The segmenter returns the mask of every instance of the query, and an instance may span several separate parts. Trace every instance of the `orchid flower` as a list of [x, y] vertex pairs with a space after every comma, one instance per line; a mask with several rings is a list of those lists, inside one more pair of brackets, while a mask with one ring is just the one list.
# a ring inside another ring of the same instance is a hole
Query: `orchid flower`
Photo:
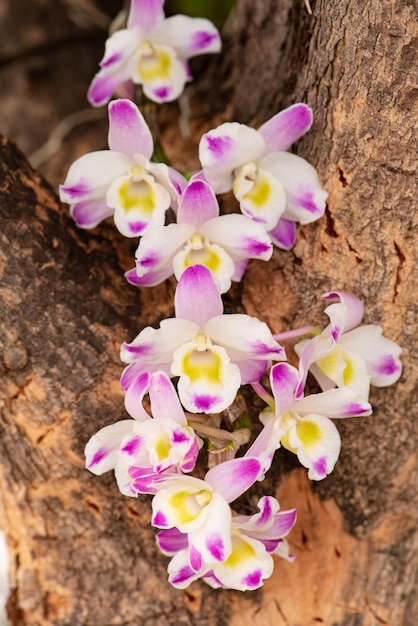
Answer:
[[196, 573], [200, 572], [204, 566], [219, 563], [229, 558], [233, 549], [231, 532], [232, 528], [232, 514], [229, 504], [250, 487], [260, 476], [262, 465], [258, 459], [243, 457], [222, 463], [208, 471], [204, 480], [186, 476], [171, 476], [156, 484], [157, 491], [152, 503], [153, 515], [151, 524], [162, 529], [174, 529], [187, 536], [189, 567]]
[[165, 211], [176, 202], [179, 194], [187, 182], [182, 176], [164, 164], [156, 164], [149, 161], [153, 153], [153, 140], [149, 129], [142, 115], [136, 106], [128, 100], [115, 100], [109, 104], [109, 132], [108, 141], [110, 149], [86, 154], [74, 162], [70, 168], [64, 185], [60, 186], [60, 199], [70, 205], [70, 212], [79, 227], [92, 228], [107, 217], [113, 215], [116, 227], [126, 237], [135, 237], [143, 234], [150, 225], [163, 225], [165, 220]]
[[354, 390], [348, 387], [344, 387], [302, 397], [296, 395], [300, 378], [299, 370], [287, 363], [278, 363], [271, 368], [270, 381], [275, 405], [261, 413], [260, 418], [265, 427], [247, 452], [251, 456], [257, 456], [269, 466], [271, 462], [271, 454], [282, 445], [297, 455], [301, 464], [309, 470], [308, 475], [311, 480], [322, 480], [332, 471], [340, 453], [341, 440], [337, 429], [330, 418], [342, 418], [371, 415], [372, 411], [370, 404]]
[[90, 439], [85, 448], [86, 466], [89, 470], [98, 475], [110, 470], [114, 469], [119, 488], [124, 495], [135, 496], [139, 493], [155, 493], [151, 483], [162, 475], [171, 471], [189, 472], [193, 470], [202, 442], [188, 425], [176, 392], [168, 376], [162, 371], [151, 374], [144, 373], [137, 384], [141, 387], [141, 394], [149, 393], [152, 419], [141, 406], [134, 406], [134, 420], [123, 420], [101, 429]]
[[157, 103], [175, 100], [182, 94], [185, 85], [191, 78], [187, 59], [200, 54], [220, 52], [221, 44], [219, 32], [209, 20], [178, 15], [166, 18], [163, 11], [164, 0], [132, 0], [127, 22], [127, 28], [115, 32], [106, 42], [105, 54], [100, 64], [101, 69], [94, 78], [88, 92], [88, 99], [93, 106], [100, 106], [106, 103], [118, 88], [129, 81], [142, 87], [145, 96]]
[[152, 286], [159, 283], [169, 277], [173, 272], [178, 280], [187, 267], [197, 264], [205, 265], [213, 274], [219, 283], [221, 293], [227, 292], [231, 285], [231, 280], [240, 280], [248, 258], [256, 258], [267, 260], [272, 256], [272, 247], [269, 237], [261, 225], [255, 223], [243, 215], [234, 214], [219, 216], [219, 206], [213, 191], [207, 183], [199, 179], [191, 181], [185, 189], [180, 199], [177, 214], [177, 224], [150, 228], [141, 239], [136, 254], [136, 268], [126, 273], [126, 277], [132, 284]]
[[204, 175], [216, 193], [223, 193], [232, 189], [243, 213], [262, 225], [268, 232], [274, 244], [283, 249], [289, 249], [294, 245], [296, 233], [295, 223], [308, 224], [323, 216], [328, 193], [321, 188], [316, 170], [306, 160], [287, 151], [291, 145], [309, 129], [312, 123], [312, 110], [304, 104], [300, 103], [287, 108], [270, 119], [257, 130], [235, 122], [222, 124], [218, 128], [203, 135], [199, 147], [199, 153]]
[[302, 390], [309, 369], [315, 377], [323, 390], [345, 386], [355, 389], [368, 400], [370, 384], [379, 387], [391, 385], [399, 379], [402, 371], [402, 366], [399, 356], [403, 350], [396, 344], [382, 335], [382, 327], [375, 325], [358, 326], [363, 316], [363, 306], [360, 300], [350, 294], [335, 291], [324, 294], [323, 298], [328, 301], [339, 299], [324, 310], [330, 319], [330, 323], [321, 334], [310, 340], [304, 340], [296, 344], [295, 348], [300, 358], [300, 369], [302, 373], [297, 390]]
[[259, 513], [249, 516], [232, 515], [231, 528], [232, 549], [230, 554], [225, 560], [204, 563], [199, 571], [195, 571], [191, 565], [191, 551], [187, 535], [174, 528], [163, 530], [157, 534], [158, 545], [164, 554], [174, 557], [168, 566], [169, 580], [176, 588], [185, 588], [194, 580], [201, 578], [211, 586], [235, 589], [243, 591], [256, 589], [262, 585], [263, 579], [269, 578], [273, 570], [272, 553], [292, 561], [287, 542], [284, 538], [292, 528], [296, 520], [296, 510], [279, 512], [280, 507], [278, 501], [271, 497], [263, 496], [258, 503]]
[[217, 283], [210, 270], [201, 265], [194, 265], [186, 269], [180, 278], [175, 295], [175, 318], [163, 320], [159, 329], [148, 327], [141, 331], [132, 343], [123, 343], [121, 350], [121, 360], [129, 364], [122, 375], [121, 383], [126, 392], [135, 395], [135, 391], [128, 391], [142, 373], [161, 369], [171, 376], [179, 376], [178, 391], [181, 402], [188, 412], [220, 413], [233, 402], [240, 385], [260, 380], [271, 360], [281, 360], [285, 358], [283, 349], [273, 338], [266, 324], [245, 314], [224, 315], [222, 302]]

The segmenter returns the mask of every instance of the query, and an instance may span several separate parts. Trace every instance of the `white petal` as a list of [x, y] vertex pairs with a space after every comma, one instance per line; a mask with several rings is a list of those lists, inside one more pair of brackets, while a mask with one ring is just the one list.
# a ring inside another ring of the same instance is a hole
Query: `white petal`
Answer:
[[273, 338], [267, 325], [256, 318], [243, 314], [233, 314], [214, 317], [207, 322], [204, 328], [204, 332], [217, 344], [225, 347], [233, 360], [248, 359], [258, 359], [263, 360], [267, 359], [282, 360], [284, 357], [284, 350]]
[[121, 442], [125, 435], [132, 432], [135, 422], [134, 420], [122, 420], [111, 425], [104, 427], [91, 437], [86, 446], [84, 452], [86, 459], [86, 467], [92, 472], [98, 475], [115, 468], [116, 463], [119, 453]]
[[173, 47], [181, 58], [186, 59], [202, 53], [218, 52], [221, 48], [221, 44], [219, 32], [209, 20], [201, 18], [194, 18], [183, 15], [175, 15], [159, 23], [152, 33], [153, 40], [167, 45]]
[[118, 99], [111, 102], [108, 107], [109, 113], [109, 129], [108, 142], [110, 149], [129, 155], [137, 153], [141, 153], [147, 158], [151, 158], [153, 151], [153, 139], [149, 128], [142, 114], [134, 103], [129, 100], [123, 99]]
[[232, 259], [237, 260], [251, 258], [257, 258], [265, 260], [270, 260], [272, 253], [272, 247], [269, 236], [262, 225], [258, 224], [242, 215], [234, 214], [225, 215], [209, 220], [201, 227], [200, 232], [213, 242], [218, 244], [223, 247]]
[[222, 561], [229, 557], [232, 549], [231, 526], [231, 509], [223, 497], [214, 492], [207, 514], [205, 522], [200, 528], [195, 530], [191, 536], [191, 540], [193, 545], [200, 553], [205, 563], [210, 564]]
[[71, 204], [78, 202], [96, 198], [104, 197], [109, 186], [115, 179], [127, 173], [132, 165], [132, 159], [124, 154], [108, 150], [104, 150], [87, 154], [79, 158], [71, 165], [64, 183], [60, 188], [60, 195], [61, 201]]
[[352, 352], [358, 354], [364, 361], [371, 378], [371, 384], [380, 387], [386, 386], [392, 384], [398, 380], [402, 371], [402, 366], [399, 356], [403, 350], [396, 343], [382, 336], [382, 328], [375, 325], [365, 325], [344, 334], [341, 339], [341, 343]]
[[316, 169], [302, 158], [288, 152], [274, 152], [262, 159], [258, 166], [270, 172], [282, 182], [287, 198], [286, 209], [282, 217], [304, 224], [310, 223], [322, 216], [325, 210], [328, 193], [321, 187]]
[[141, 331], [137, 337], [130, 343], [126, 343], [122, 344], [120, 357], [123, 362], [130, 363], [137, 361], [147, 363], [171, 363], [174, 350], [179, 346], [191, 340], [199, 332], [199, 327], [194, 323], [188, 320], [180, 319], [166, 319], [161, 322], [159, 330], [151, 327], [147, 327]]
[[[321, 480], [331, 473], [339, 456], [341, 444], [339, 433], [332, 421], [325, 417], [313, 414], [309, 414], [298, 421], [296, 426], [289, 433], [289, 443], [291, 447], [297, 451], [297, 455], [302, 465], [309, 469], [308, 475], [311, 480]], [[285, 446], [285, 441], [281, 441]]]
[[170, 224], [166, 226], [149, 228], [140, 241], [135, 255], [136, 259], [136, 272], [139, 277], [146, 275], [150, 272], [154, 272], [173, 264], [173, 260], [175, 255], [184, 245], [187, 240], [193, 233], [193, 227], [186, 224], [182, 225], [176, 224]]
[[203, 135], [199, 145], [199, 157], [203, 168], [203, 172], [207, 180], [213, 187], [216, 193], [222, 193], [231, 189], [233, 182], [233, 171], [238, 167], [250, 162], [256, 162], [261, 156], [265, 147], [265, 142], [259, 133], [255, 130], [242, 124], [233, 122], [223, 124], [217, 128]]

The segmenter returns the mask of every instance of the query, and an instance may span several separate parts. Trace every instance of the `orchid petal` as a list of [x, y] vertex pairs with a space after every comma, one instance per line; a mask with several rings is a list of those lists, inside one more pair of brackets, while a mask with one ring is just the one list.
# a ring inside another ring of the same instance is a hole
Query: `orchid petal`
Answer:
[[269, 529], [260, 529], [260, 534], [255, 535], [256, 529], [253, 532], [255, 536], [262, 540], [262, 538], [266, 540], [274, 540], [286, 536], [292, 529], [296, 521], [297, 513], [295, 508], [290, 510], [277, 512], [274, 517], [274, 520]]
[[262, 125], [258, 130], [266, 142], [265, 154], [280, 151], [287, 151], [293, 143], [309, 130], [312, 124], [313, 118], [312, 110], [306, 105], [302, 103], [297, 103], [278, 113]]
[[269, 260], [272, 255], [272, 248], [270, 239], [264, 228], [259, 224], [255, 223], [242, 215], [234, 214], [230, 214], [214, 218], [208, 221], [201, 227], [200, 232], [210, 240], [224, 248], [226, 251], [234, 260], [246, 258], [256, 258], [264, 260]]
[[128, 28], [140, 27], [146, 34], [158, 24], [158, 22], [164, 19], [164, 13], [163, 8], [165, 0], [131, 0], [128, 18]]
[[237, 516], [233, 518], [233, 527], [238, 528], [243, 532], [261, 541], [266, 540], [277, 540], [286, 536], [293, 527], [296, 521], [296, 509], [279, 512], [280, 506], [278, 501], [274, 498], [270, 496], [263, 496], [259, 501], [257, 505], [261, 512], [250, 516]]
[[[135, 488], [133, 479], [130, 475], [130, 459], [120, 455], [117, 464], [115, 468], [115, 478], [119, 489], [122, 494], [128, 497], [137, 497], [140, 492]], [[146, 490], [145, 493], [149, 493]]]
[[260, 512], [256, 514], [247, 516], [239, 515], [233, 516], [233, 527], [242, 530], [246, 532], [251, 531], [264, 531], [272, 526], [276, 514], [280, 508], [279, 502], [274, 498], [270, 496], [263, 496], [259, 501], [257, 505]]
[[314, 167], [301, 157], [285, 152], [274, 152], [260, 159], [259, 167], [267, 171], [280, 180], [286, 193], [286, 207], [283, 217], [303, 224], [311, 223], [321, 217], [325, 210], [328, 193], [320, 186], [318, 175]]
[[222, 193], [231, 189], [233, 182], [233, 170], [249, 162], [257, 161], [264, 151], [265, 145], [264, 140], [256, 130], [242, 124], [233, 122], [221, 124], [218, 128], [203, 135], [199, 145], [199, 156], [205, 177], [213, 187], [216, 193]]
[[[219, 292], [218, 286], [210, 270], [201, 265], [195, 265], [186, 269], [183, 273], [179, 281], [175, 294], [175, 305], [176, 317], [185, 320], [190, 320], [202, 328], [211, 317], [222, 315], [223, 311], [223, 304]], [[196, 297], [197, 294], [205, 294], [205, 298]]]
[[147, 158], [151, 158], [153, 151], [153, 141], [151, 133], [146, 123], [144, 118], [136, 105], [130, 101], [125, 99], [113, 100], [109, 105], [109, 131], [108, 142], [110, 149], [130, 155], [137, 153], [143, 154]]
[[[137, 467], [130, 465], [128, 468], [127, 476], [123, 477], [121, 476], [118, 483], [120, 489], [122, 484], [124, 489], [128, 492], [126, 495], [150, 494], [154, 495], [156, 492], [156, 485], [161, 479], [161, 474], [155, 473], [151, 467]], [[166, 478], [167, 474], [163, 477]]]
[[275, 555], [286, 560], [291, 563], [295, 560], [295, 556], [296, 555], [290, 554], [290, 548], [288, 542], [284, 539], [282, 540], [281, 540], [276, 548], [273, 552]]
[[[262, 464], [259, 459], [252, 457], [242, 457], [226, 461], [214, 467], [207, 472], [205, 479], [208, 484], [228, 502], [232, 502], [252, 486], [257, 479], [262, 471]], [[227, 475], [228, 479], [224, 479]]]
[[282, 444], [291, 450], [296, 452], [299, 460], [305, 467], [309, 469], [308, 476], [311, 480], [321, 480], [331, 473], [338, 458], [341, 445], [340, 437], [337, 429], [331, 420], [321, 415], [309, 414], [297, 421], [297, 425], [288, 432], [288, 439], [282, 438]]
[[285, 414], [292, 408], [295, 403], [295, 390], [297, 385], [299, 373], [296, 368], [287, 363], [278, 363], [273, 366], [270, 373], [270, 382], [275, 401], [276, 413], [279, 416]]
[[189, 563], [193, 571], [200, 572], [202, 568], [203, 564], [203, 560], [201, 554], [195, 546], [189, 540]]
[[332, 418], [343, 418], [357, 416], [366, 416], [372, 414], [372, 407], [360, 394], [348, 387], [342, 387], [337, 389], [333, 389], [320, 393], [310, 395], [298, 400], [295, 410], [301, 415], [305, 415], [308, 413], [317, 413]]
[[169, 417], [180, 425], [187, 425], [187, 421], [173, 385], [167, 375], [163, 372], [156, 372], [151, 376], [149, 392], [152, 414], [155, 419], [159, 419]]
[[310, 368], [314, 362], [330, 353], [335, 343], [330, 333], [324, 331], [322, 334], [314, 337], [310, 340], [304, 340], [295, 344], [295, 350], [299, 357], [299, 381], [295, 391], [295, 397], [298, 398], [302, 397], [308, 374]]
[[[341, 332], [346, 332], [356, 327], [362, 320], [364, 311], [364, 307], [361, 301], [353, 295], [340, 291], [334, 291], [323, 294], [322, 298], [326, 300], [332, 300], [339, 299], [341, 304], [346, 309], [345, 318], [345, 322]], [[331, 307], [327, 307], [326, 312], [331, 309]]]
[[81, 228], [95, 228], [100, 222], [114, 214], [113, 209], [109, 208], [103, 198], [90, 200], [78, 202], [70, 207], [70, 215], [75, 221], [77, 226]]
[[357, 354], [363, 359], [371, 378], [370, 380], [371, 384], [380, 387], [391, 385], [399, 379], [402, 371], [402, 366], [399, 356], [403, 350], [396, 343], [382, 336], [382, 328], [376, 325], [365, 325], [344, 334], [341, 339], [341, 344], [352, 352]]
[[280, 218], [276, 226], [268, 233], [274, 245], [284, 250], [290, 250], [294, 246], [296, 239], [296, 223], [293, 221], [284, 218]]
[[120, 357], [123, 362], [132, 363], [136, 361], [140, 361], [146, 363], [171, 363], [173, 352], [179, 346], [189, 341], [198, 333], [199, 327], [190, 320], [170, 318], [161, 321], [159, 330], [151, 327], [147, 327], [141, 331], [137, 337], [130, 343], [123, 343], [121, 347], [121, 352]]
[[86, 458], [86, 468], [96, 475], [100, 475], [103, 473], [115, 468], [119, 452], [121, 441], [125, 435], [131, 432], [135, 422], [129, 419], [117, 422], [101, 429], [89, 439], [84, 451]]
[[124, 402], [126, 411], [135, 419], [140, 421], [144, 421], [151, 418], [145, 410], [142, 403], [144, 395], [149, 391], [150, 375], [148, 372], [144, 372], [136, 378], [126, 391]]
[[220, 51], [221, 47], [221, 42], [219, 33], [215, 27], [209, 20], [202, 18], [194, 18], [183, 15], [175, 15], [160, 22], [153, 32], [153, 39], [172, 47], [176, 50], [180, 58], [185, 59], [204, 53], [215, 53]]
[[136, 267], [126, 272], [125, 273], [125, 277], [128, 282], [133, 285], [140, 286], [146, 286], [151, 287], [159, 284], [164, 281], [172, 275], [173, 271], [172, 265], [168, 265], [157, 271], [151, 271], [140, 277], [138, 277]]
[[244, 275], [248, 265], [248, 259], [243, 259], [239, 261], [234, 261], [234, 273], [232, 277], [231, 278], [232, 281], [236, 282], [240, 282], [242, 279], [243, 275]]
[[271, 360], [261, 360], [256, 358], [252, 359], [238, 360], [234, 362], [238, 367], [240, 371], [241, 379], [241, 384], [246, 384], [251, 383], [258, 382], [271, 364]]
[[200, 577], [200, 573], [195, 572], [190, 566], [189, 561], [189, 549], [185, 549], [178, 552], [169, 563], [167, 570], [169, 575], [168, 580], [173, 587], [177, 589], [185, 589], [194, 581]]
[[205, 563], [210, 564], [225, 560], [230, 554], [232, 550], [231, 527], [231, 509], [223, 497], [217, 493], [214, 493], [207, 514], [204, 525], [194, 531], [190, 539], [191, 543], [200, 554]]
[[165, 530], [159, 531], [156, 536], [157, 544], [160, 549], [165, 555], [170, 556], [174, 555], [181, 550], [188, 548], [188, 540], [187, 535], [182, 533], [176, 528], [171, 528]]
[[218, 345], [224, 346], [233, 360], [249, 359], [272, 360], [283, 360], [285, 357], [284, 348], [274, 340], [267, 325], [256, 318], [243, 314], [232, 314], [227, 316], [216, 316], [209, 320], [204, 327], [204, 332]]
[[100, 64], [101, 68], [94, 78], [89, 88], [87, 96], [90, 103], [94, 106], [100, 106], [106, 103], [117, 88], [120, 85], [127, 81], [131, 77], [132, 63], [132, 55], [138, 43], [138, 33], [133, 30], [127, 29], [123, 29], [116, 32], [106, 40], [105, 54]]
[[64, 184], [60, 186], [60, 195], [61, 201], [70, 204], [95, 199], [101, 199], [105, 197], [107, 189], [114, 179], [121, 176], [127, 172], [132, 164], [132, 159], [121, 153], [106, 150], [89, 153], [76, 160], [71, 166], [69, 170]]
[[99, 107], [107, 103], [120, 84], [126, 81], [129, 76], [128, 70], [125, 67], [124, 70], [110, 74], [105, 70], [101, 70], [96, 74], [91, 83], [87, 94], [88, 102], [94, 107]]
[[179, 224], [190, 224], [194, 226], [196, 230], [199, 230], [203, 223], [211, 219], [219, 216], [219, 206], [215, 195], [210, 186], [202, 180], [192, 180], [185, 189], [179, 202], [177, 218]]
[[193, 227], [187, 224], [169, 224], [166, 226], [154, 227], [149, 229], [140, 240], [139, 245], [135, 254], [136, 260], [136, 269], [138, 277], [144, 276], [152, 271], [154, 272], [170, 266], [172, 271], [172, 265], [174, 256], [187, 240], [193, 233]]
[[167, 171], [170, 183], [174, 190], [177, 195], [175, 202], [172, 193], [172, 205], [174, 210], [177, 211], [177, 198], [179, 198], [185, 189], [188, 183], [188, 181], [182, 174], [178, 172], [173, 168], [168, 166]]
[[281, 440], [286, 432], [286, 428], [282, 425], [281, 420], [277, 419], [273, 416], [265, 422], [265, 425], [251, 446], [246, 453], [246, 456], [257, 457], [263, 464], [264, 473], [267, 472], [271, 465], [275, 451], [281, 447]]

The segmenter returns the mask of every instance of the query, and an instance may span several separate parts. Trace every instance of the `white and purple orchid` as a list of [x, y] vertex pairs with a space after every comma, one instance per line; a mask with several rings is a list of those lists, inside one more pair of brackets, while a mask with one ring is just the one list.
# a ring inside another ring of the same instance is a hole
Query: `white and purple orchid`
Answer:
[[192, 79], [188, 63], [189, 58], [202, 54], [219, 52], [221, 45], [220, 33], [209, 20], [179, 15], [165, 18], [164, 9], [164, 0], [131, 0], [130, 9], [126, 28], [117, 31], [106, 41], [105, 54], [100, 64], [101, 68], [93, 80], [88, 92], [88, 99], [93, 106], [100, 106], [108, 102], [114, 92], [127, 83], [141, 85], [144, 95], [151, 100], [158, 103], [172, 101], [178, 98], [183, 91], [186, 83]]
[[136, 267], [125, 274], [129, 282], [138, 285], [152, 286], [161, 282], [174, 273], [178, 280], [186, 268], [196, 264], [204, 265], [210, 270], [218, 281], [221, 293], [227, 292], [231, 285], [231, 280], [240, 281], [249, 258], [269, 260], [272, 254], [272, 247], [270, 239], [262, 226], [253, 222], [243, 215], [233, 214], [219, 216], [219, 206], [211, 187], [202, 180], [197, 179], [190, 182], [183, 192], [179, 201], [176, 224], [151, 228], [141, 239], [136, 254]]
[[264, 461], [266, 467], [270, 466], [271, 456], [281, 445], [297, 455], [301, 464], [309, 470], [308, 475], [311, 480], [322, 480], [332, 471], [340, 453], [341, 441], [338, 431], [330, 418], [345, 418], [357, 416], [366, 416], [372, 414], [372, 407], [359, 393], [348, 387], [344, 387], [302, 397], [298, 391], [300, 376], [299, 370], [287, 363], [278, 363], [271, 368], [270, 383], [275, 403], [259, 415], [264, 428], [246, 454], [258, 457]]
[[336, 291], [324, 294], [323, 298], [327, 301], [340, 300], [329, 305], [325, 310], [330, 319], [330, 323], [321, 334], [310, 340], [304, 340], [296, 344], [295, 348], [300, 358], [300, 369], [302, 373], [297, 390], [302, 390], [308, 371], [312, 372], [323, 390], [345, 386], [353, 388], [368, 400], [370, 384], [379, 387], [391, 385], [399, 379], [402, 371], [402, 365], [399, 357], [402, 350], [397, 344], [382, 335], [382, 327], [375, 325], [358, 326], [363, 318], [363, 304], [359, 299], [347, 293]]
[[164, 372], [158, 371], [152, 374], [144, 373], [137, 382], [143, 396], [149, 392], [152, 418], [145, 410], [141, 404], [133, 407], [134, 419], [123, 420], [103, 428], [91, 437], [85, 448], [86, 468], [98, 475], [113, 469], [120, 491], [126, 496], [135, 496], [139, 493], [155, 493], [153, 482], [169, 471], [188, 472], [193, 470], [202, 443], [188, 423], [175, 390], [168, 376]]
[[266, 324], [255, 318], [242, 314], [224, 315], [222, 301], [217, 283], [210, 270], [201, 265], [193, 265], [185, 270], [180, 278], [175, 295], [175, 318], [163, 320], [159, 329], [148, 327], [141, 331], [132, 343], [123, 343], [121, 350], [121, 360], [129, 364], [122, 375], [121, 384], [130, 396], [136, 396], [135, 385], [138, 378], [143, 372], [150, 372], [161, 369], [171, 376], [179, 376], [178, 391], [180, 399], [186, 410], [193, 412], [216, 413], [222, 411], [232, 403], [241, 385], [259, 380], [272, 360], [281, 360], [285, 358], [284, 349], [273, 338]]
[[263, 496], [258, 503], [259, 513], [249, 516], [241, 516], [233, 513], [230, 526], [231, 540], [231, 550], [228, 556], [223, 560], [212, 558], [205, 562], [202, 557], [201, 562], [192, 559], [193, 550], [190, 545], [189, 536], [175, 528], [160, 531], [157, 535], [157, 542], [163, 553], [173, 557], [168, 567], [169, 579], [172, 585], [178, 588], [185, 588], [194, 580], [200, 578], [213, 587], [224, 587], [243, 591], [257, 589], [263, 584], [263, 580], [270, 577], [274, 566], [272, 556], [273, 553], [292, 562], [293, 558], [289, 553], [289, 547], [284, 537], [289, 533], [296, 521], [296, 510], [281, 511], [278, 501], [271, 497]]
[[70, 204], [70, 212], [78, 226], [84, 228], [92, 228], [113, 214], [116, 227], [126, 237], [136, 237], [143, 234], [152, 225], [164, 225], [166, 211], [170, 206], [175, 205], [183, 187], [187, 184], [182, 176], [164, 164], [150, 162], [154, 147], [151, 133], [140, 111], [130, 100], [113, 100], [109, 105], [109, 130], [108, 141], [110, 149], [86, 154], [74, 162], [70, 168], [65, 182], [60, 187], [60, 200]]
[[312, 123], [312, 110], [304, 104], [298, 103], [280, 112], [261, 126], [258, 131], [245, 125], [234, 122], [221, 124], [218, 128], [203, 135], [199, 147], [199, 153], [204, 175], [217, 193], [223, 193], [232, 189], [243, 213], [264, 226], [274, 244], [283, 249], [289, 249], [294, 245], [296, 233], [296, 222], [303, 224], [311, 223], [323, 215], [328, 194], [320, 185], [316, 170], [306, 160], [287, 151], [291, 145], [309, 129]]

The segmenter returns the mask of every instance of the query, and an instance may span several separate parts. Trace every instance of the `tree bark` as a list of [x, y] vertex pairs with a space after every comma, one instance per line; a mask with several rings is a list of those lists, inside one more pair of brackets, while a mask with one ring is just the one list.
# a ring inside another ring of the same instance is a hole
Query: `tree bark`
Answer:
[[[308, 323], [325, 323], [320, 295], [327, 290], [348, 290], [365, 301], [365, 322], [382, 324], [386, 335], [403, 346], [404, 375], [395, 387], [372, 391], [373, 417], [341, 422], [342, 454], [332, 475], [313, 489], [304, 472], [278, 460], [265, 486], [285, 507], [298, 507], [298, 524], [289, 538], [297, 558], [294, 564], [278, 561], [272, 578], [257, 593], [214, 592], [198, 582], [184, 593], [171, 589], [166, 581], [166, 559], [155, 549], [148, 497], [131, 500], [120, 495], [112, 476], [94, 477], [83, 469], [83, 447], [97, 429], [124, 417], [118, 349], [122, 340], [131, 340], [142, 327], [172, 314], [174, 281], [150, 290], [136, 290], [125, 283], [122, 272], [132, 266], [132, 248], [108, 223], [89, 233], [76, 230], [50, 187], [27, 164], [15, 147], [3, 139], [0, 148], [0, 234], [1, 308], [0, 365], [3, 374], [0, 395], [0, 527], [5, 530], [10, 550], [12, 592], [8, 607], [11, 623], [18, 626], [202, 625], [347, 626], [415, 626], [418, 609], [418, 494], [416, 440], [417, 365], [412, 356], [416, 345], [418, 275], [413, 236], [418, 223], [413, 204], [416, 197], [413, 111], [416, 106], [416, 27], [412, 3], [387, 0], [331, 0], [312, 3], [312, 17], [302, 1], [240, 0], [226, 27], [224, 53], [205, 65], [205, 74], [192, 90], [191, 139], [180, 138], [177, 105], [163, 107], [160, 116], [163, 143], [176, 168], [198, 168], [196, 148], [202, 132], [221, 121], [234, 120], [258, 125], [285, 106], [302, 100], [314, 108], [314, 127], [297, 145], [297, 152], [315, 165], [330, 196], [325, 218], [299, 230], [297, 244], [291, 252], [276, 251], [269, 264], [251, 263], [243, 283], [227, 303], [267, 322], [274, 333]], [[56, 162], [43, 166], [55, 183]], [[229, 198], [223, 201], [227, 210], [235, 206]]]

